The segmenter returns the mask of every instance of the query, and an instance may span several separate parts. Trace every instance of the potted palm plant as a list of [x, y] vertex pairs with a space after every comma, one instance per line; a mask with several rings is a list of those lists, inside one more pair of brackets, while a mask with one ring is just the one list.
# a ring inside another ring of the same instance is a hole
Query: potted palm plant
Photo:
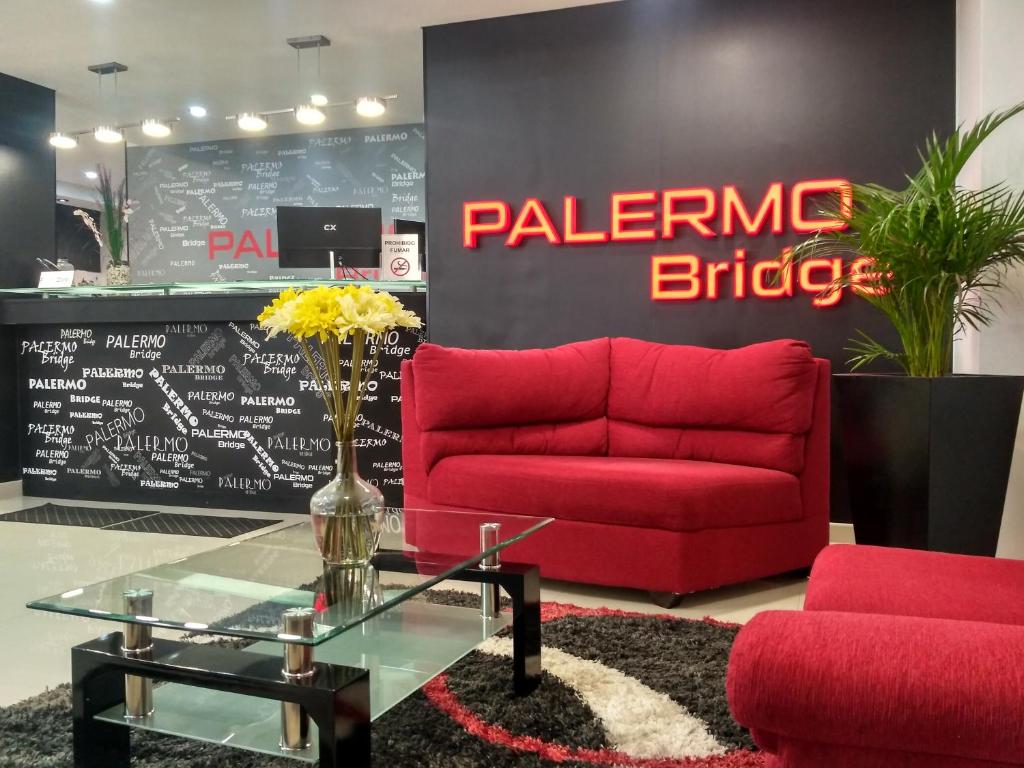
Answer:
[[[834, 377], [851, 511], [857, 542], [994, 556], [997, 545], [1024, 384], [1024, 377], [951, 375], [953, 342], [962, 331], [990, 324], [1007, 271], [1024, 263], [1024, 192], [1016, 192], [1001, 184], [976, 191], [959, 186], [956, 179], [972, 155], [992, 132], [1024, 109], [1024, 102], [1006, 111], [990, 114], [967, 131], [958, 129], [944, 141], [933, 135], [920, 153], [922, 165], [901, 190], [873, 184], [853, 185], [854, 205], [844, 207], [838, 199], [829, 204], [828, 215], [849, 224], [843, 231], [822, 232], [797, 246], [788, 258], [796, 263], [810, 258], [864, 256], [874, 259], [869, 270], [844, 274], [828, 289], [847, 288], [885, 314], [897, 331], [901, 347], [891, 349], [862, 332], [850, 345], [852, 372]], [[903, 373], [862, 373], [858, 370], [881, 361]]]

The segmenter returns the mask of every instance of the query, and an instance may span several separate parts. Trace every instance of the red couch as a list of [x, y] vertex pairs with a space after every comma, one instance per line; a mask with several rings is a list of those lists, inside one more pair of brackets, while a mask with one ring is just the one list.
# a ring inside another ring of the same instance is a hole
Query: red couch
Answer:
[[1024, 562], [877, 547], [842, 545], [823, 550], [813, 567], [804, 611], [773, 611], [759, 614], [740, 631], [733, 648], [728, 675], [729, 702], [736, 720], [750, 729], [755, 740], [770, 755], [769, 768], [1001, 768], [1024, 765]]
[[[604, 338], [552, 348], [520, 351], [466, 350], [423, 344], [401, 370], [405, 507], [467, 509], [487, 520], [499, 515], [530, 514], [557, 518], [547, 530], [516, 545], [516, 558], [539, 563], [546, 577], [680, 594], [808, 567], [828, 539], [829, 437], [829, 363], [813, 358], [806, 343], [780, 340], [728, 351], [658, 344], [624, 338]], [[425, 529], [407, 512], [407, 532], [413, 543], [425, 550], [445, 552], [457, 527], [436, 523]]]

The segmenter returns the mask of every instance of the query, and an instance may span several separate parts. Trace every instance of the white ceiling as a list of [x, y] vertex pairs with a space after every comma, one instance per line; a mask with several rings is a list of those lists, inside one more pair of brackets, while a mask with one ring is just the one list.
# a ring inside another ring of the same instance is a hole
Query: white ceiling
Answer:
[[[432, 25], [600, 2], [604, 0], [4, 0], [0, 32], [0, 71], [54, 89], [57, 93], [57, 130], [90, 129], [100, 121], [129, 122], [148, 117], [182, 117], [170, 139], [152, 140], [135, 130], [128, 133], [130, 143], [175, 143], [245, 135], [224, 115], [293, 106], [316, 89], [339, 101], [362, 95], [399, 95], [384, 117], [369, 122], [344, 106], [329, 111], [327, 122], [313, 130], [422, 121], [423, 113], [421, 27]], [[86, 135], [75, 150], [57, 152], [57, 176], [61, 189], [74, 196], [76, 186], [90, 186], [83, 173], [102, 162], [123, 174], [123, 146], [102, 146]], [[286, 44], [286, 37], [325, 34], [332, 44], [321, 52], [321, 83], [316, 87], [316, 50], [302, 53], [302, 88], [298, 83], [295, 50]], [[115, 103], [111, 76], [103, 77], [103, 107], [98, 106], [97, 77], [87, 66], [116, 60], [130, 68], [119, 76]], [[268, 133], [293, 133], [300, 129], [290, 114], [271, 118]], [[187, 107], [195, 102], [208, 108], [209, 116], [201, 120], [189, 117]]]

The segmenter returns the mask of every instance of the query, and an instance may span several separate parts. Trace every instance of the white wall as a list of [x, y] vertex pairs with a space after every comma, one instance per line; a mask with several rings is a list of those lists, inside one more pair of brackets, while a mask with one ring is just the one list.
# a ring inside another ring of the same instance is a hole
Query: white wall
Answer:
[[[1024, 100], [1024, 0], [958, 0], [958, 122], [969, 124], [991, 111], [1004, 108]], [[1008, 280], [1009, 289], [998, 296], [1002, 305], [992, 326], [958, 341], [955, 348], [955, 367], [962, 372], [1024, 374], [1024, 269], [1018, 269]], [[991, 136], [961, 178], [963, 184], [977, 188], [1005, 181], [1017, 190], [1024, 190], [1024, 115], [1019, 115]], [[1004, 513], [999, 555], [1024, 559], [1024, 422], [1023, 418], [1018, 426], [1017, 445]]]

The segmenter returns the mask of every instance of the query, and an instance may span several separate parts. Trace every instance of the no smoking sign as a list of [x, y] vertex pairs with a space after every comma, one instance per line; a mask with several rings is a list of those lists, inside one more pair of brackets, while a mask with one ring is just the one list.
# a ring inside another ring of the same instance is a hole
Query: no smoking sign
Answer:
[[387, 235], [383, 237], [382, 246], [382, 271], [384, 279], [395, 280], [421, 280], [421, 274], [419, 266], [419, 236], [414, 234], [404, 235]]

